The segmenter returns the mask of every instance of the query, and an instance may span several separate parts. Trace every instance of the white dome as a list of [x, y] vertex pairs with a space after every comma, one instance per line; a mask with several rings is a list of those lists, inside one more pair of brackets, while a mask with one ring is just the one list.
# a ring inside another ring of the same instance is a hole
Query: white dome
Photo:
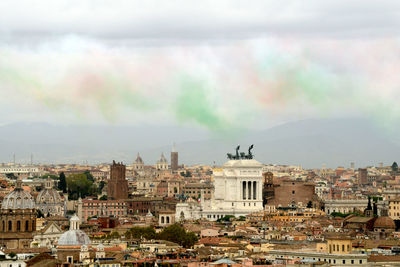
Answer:
[[58, 245], [65, 246], [87, 245], [91, 243], [90, 238], [81, 230], [77, 229], [75, 230], [70, 230], [66, 232], [61, 235], [58, 241]]
[[78, 216], [75, 215], [71, 217], [70, 222], [70, 230], [66, 232], [61, 235], [58, 241], [58, 245], [65, 246], [72, 246], [87, 245], [91, 243], [90, 239], [85, 232], [81, 231], [79, 228], [80, 220]]
[[4, 209], [32, 209], [35, 207], [35, 203], [33, 198], [30, 194], [29, 192], [25, 191], [21, 188], [17, 186], [14, 190], [4, 197], [1, 208]]

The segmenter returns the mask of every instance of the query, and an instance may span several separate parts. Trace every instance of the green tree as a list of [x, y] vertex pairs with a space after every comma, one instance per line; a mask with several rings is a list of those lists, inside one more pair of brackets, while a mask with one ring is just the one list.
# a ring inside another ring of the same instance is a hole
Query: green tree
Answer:
[[13, 174], [15, 173], [6, 173], [6, 177], [9, 179], [17, 179], [17, 177]]
[[393, 162], [392, 166], [391, 167], [392, 171], [396, 173], [398, 172], [398, 166], [397, 162]]
[[86, 173], [80, 173], [78, 174], [73, 174], [69, 175], [66, 179], [67, 185], [67, 190], [69, 197], [71, 200], [75, 200], [81, 197], [83, 198], [87, 196], [97, 196], [98, 189], [97, 188], [93, 181], [89, 180], [85, 174]]
[[98, 188], [99, 195], [100, 194], [101, 194], [102, 191], [106, 183], [104, 182], [106, 181], [100, 181]]
[[87, 179], [93, 182], [94, 182], [94, 178], [92, 174], [91, 175], [90, 171], [87, 170], [83, 173], [86, 175]]
[[217, 222], [227, 222], [231, 220], [231, 218], [235, 218], [235, 216], [233, 215], [227, 215], [217, 220]]
[[174, 224], [167, 227], [161, 231], [158, 235], [158, 239], [170, 241], [178, 244], [186, 248], [190, 248], [191, 247], [196, 243], [198, 239], [196, 235], [192, 232], [186, 232], [186, 230], [178, 224]]
[[148, 240], [157, 238], [156, 237], [156, 234], [155, 230], [151, 227], [133, 227], [125, 233], [125, 237], [129, 239], [139, 239], [143, 238]]
[[66, 178], [64, 172], [61, 172], [59, 176], [59, 180], [58, 187], [59, 190], [62, 190], [63, 193], [66, 193], [67, 191], [67, 185]]
[[108, 199], [107, 195], [102, 195], [104, 196], [101, 196], [99, 200], [107, 200]]
[[115, 231], [116, 232], [112, 232], [110, 235], [111, 240], [112, 239], [116, 239], [120, 238], [120, 234], [119, 233]]

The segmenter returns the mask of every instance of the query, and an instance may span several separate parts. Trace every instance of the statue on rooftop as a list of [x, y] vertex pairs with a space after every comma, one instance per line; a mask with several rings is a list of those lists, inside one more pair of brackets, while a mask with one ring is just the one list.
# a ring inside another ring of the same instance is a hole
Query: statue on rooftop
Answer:
[[248, 159], [253, 159], [253, 155], [251, 151], [253, 149], [254, 145], [253, 144], [249, 147], [248, 152]]
[[235, 159], [239, 159], [239, 152], [240, 146], [239, 144], [236, 148], [236, 154]]
[[253, 144], [249, 147], [248, 152], [247, 156], [244, 152], [239, 152], [240, 146], [239, 144], [236, 148], [236, 152], [235, 155], [231, 154], [232, 153], [227, 153], [227, 156], [229, 160], [249, 159], [253, 159], [253, 155], [251, 150], [252, 150], [254, 146]]

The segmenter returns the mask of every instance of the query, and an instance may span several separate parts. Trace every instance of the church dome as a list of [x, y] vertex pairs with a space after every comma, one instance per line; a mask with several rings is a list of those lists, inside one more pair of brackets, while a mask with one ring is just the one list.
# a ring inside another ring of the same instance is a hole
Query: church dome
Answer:
[[39, 193], [36, 199], [37, 204], [57, 204], [61, 202], [62, 202], [61, 198], [59, 194], [56, 190], [51, 188], [52, 189], [45, 188]]
[[378, 217], [374, 223], [374, 228], [392, 229], [395, 229], [396, 227], [395, 222], [390, 217], [386, 216], [380, 216], [382, 217]]
[[138, 152], [137, 157], [135, 161], [136, 164], [144, 164], [144, 163], [139, 153]]
[[164, 163], [168, 163], [168, 162], [163, 153], [162, 153], [160, 158], [158, 162], [159, 164]]
[[58, 241], [58, 245], [63, 246], [70, 246], [87, 245], [91, 242], [89, 236], [81, 230], [68, 230], [67, 232], [63, 233], [60, 237]]
[[91, 243], [90, 239], [87, 235], [86, 233], [79, 229], [79, 224], [80, 220], [75, 214], [70, 220], [70, 230], [62, 234], [58, 240], [58, 245], [61, 246], [78, 246], [87, 245]]
[[1, 208], [4, 209], [31, 209], [35, 208], [35, 203], [33, 198], [30, 193], [22, 189], [20, 179], [19, 181], [18, 179], [16, 188], [11, 192], [4, 197]]

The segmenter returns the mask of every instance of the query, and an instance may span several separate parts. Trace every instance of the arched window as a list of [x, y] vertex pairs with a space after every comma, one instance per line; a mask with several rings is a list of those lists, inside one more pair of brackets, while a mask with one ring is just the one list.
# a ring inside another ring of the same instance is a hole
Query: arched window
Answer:
[[166, 223], [169, 224], [170, 222], [170, 217], [168, 215], [166, 218]]
[[2, 231], [5, 232], [5, 222], [3, 219], [2, 224]]
[[21, 231], [21, 221], [18, 220], [17, 223], [17, 231]]
[[161, 223], [164, 224], [164, 216], [161, 216]]
[[12, 231], [12, 221], [8, 221], [8, 231]]
[[25, 231], [28, 231], [29, 229], [29, 222], [27, 219], [25, 222]]

